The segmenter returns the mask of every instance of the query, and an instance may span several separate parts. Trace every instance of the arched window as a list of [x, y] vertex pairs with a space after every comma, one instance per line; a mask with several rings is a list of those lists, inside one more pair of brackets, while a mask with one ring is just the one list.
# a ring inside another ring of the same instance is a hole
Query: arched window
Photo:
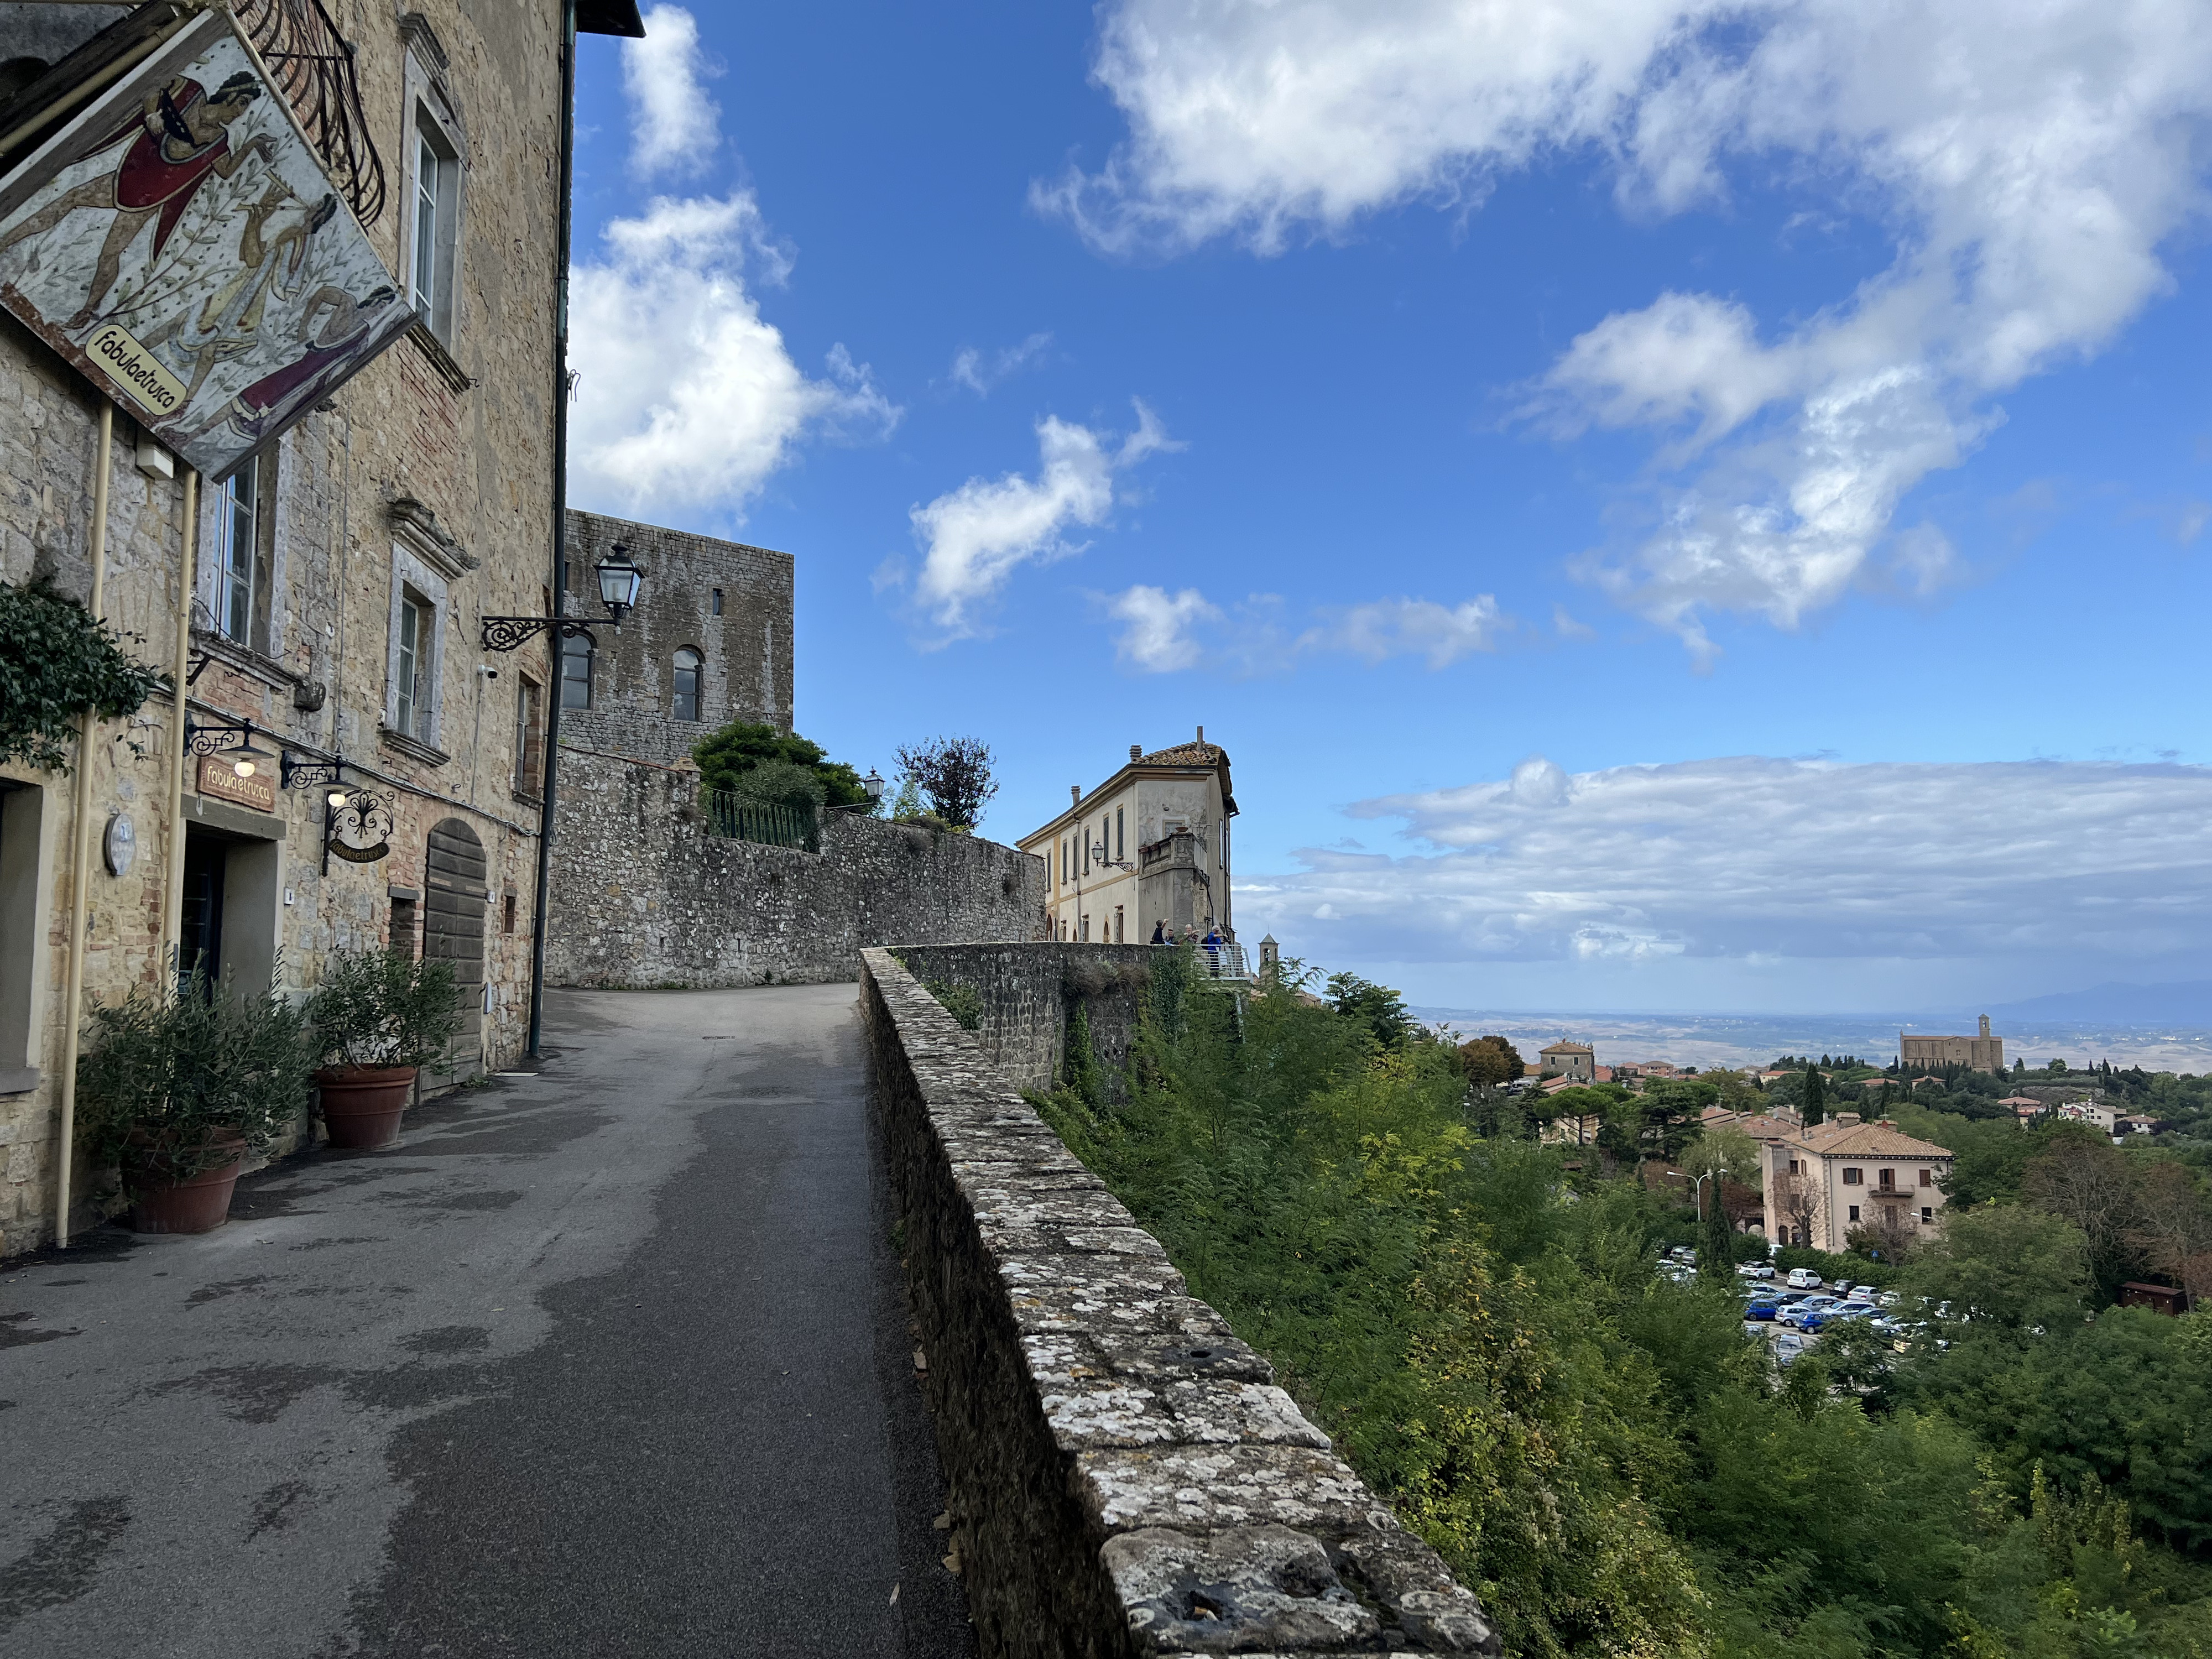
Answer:
[[678, 649], [673, 656], [673, 719], [681, 721], [697, 721], [700, 718], [700, 672], [703, 660], [699, 652], [687, 647]]
[[592, 705], [592, 679], [594, 650], [590, 635], [579, 634], [562, 640], [561, 666], [561, 707], [564, 708], [589, 708]]

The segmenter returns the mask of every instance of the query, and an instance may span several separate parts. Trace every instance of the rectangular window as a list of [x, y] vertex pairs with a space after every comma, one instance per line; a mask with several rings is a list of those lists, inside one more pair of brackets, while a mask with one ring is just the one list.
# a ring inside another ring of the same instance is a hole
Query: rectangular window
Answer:
[[1079, 941], [1088, 942], [1090, 938], [1088, 914], [1080, 915], [1079, 925]]
[[1923, 1167], [1918, 1170], [1918, 1184], [1923, 1188], [1930, 1187], [1933, 1183], [1932, 1170]]
[[1118, 945], [1125, 942], [1125, 930], [1124, 907], [1116, 905], [1113, 911], [1113, 942]]
[[414, 183], [409, 274], [409, 302], [424, 325], [440, 339], [450, 343], [453, 325], [453, 295], [461, 189], [458, 150], [426, 108], [418, 107], [413, 150]]
[[717, 617], [723, 616], [725, 607], [724, 591], [719, 587], [712, 590], [711, 608], [711, 615]]
[[394, 896], [392, 901], [391, 923], [388, 946], [392, 951], [402, 952], [411, 960], [416, 955], [417, 903], [414, 898]]
[[1849, 1206], [1848, 1219], [1855, 1224], [1860, 1220], [1860, 1206], [1855, 1205]]
[[1932, 1206], [1923, 1206], [1920, 1212], [1920, 1218], [1923, 1224], [1932, 1224]]
[[228, 638], [251, 649], [264, 645], [258, 623], [264, 611], [264, 561], [261, 544], [261, 459], [258, 456], [244, 462], [218, 489], [214, 567], [216, 583], [215, 611], [218, 630]]
[[512, 934], [516, 931], [517, 912], [517, 897], [515, 894], [509, 892], [504, 895], [502, 910], [502, 933]]
[[1126, 861], [1125, 810], [1117, 806], [1115, 816], [1115, 855], [1117, 861]]
[[534, 680], [524, 676], [519, 682], [515, 742], [515, 791], [535, 800], [541, 795], [544, 732], [544, 706], [542, 687]]
[[1878, 1187], [1885, 1190], [1894, 1190], [1894, 1170], [1889, 1168], [1883, 1168], [1878, 1173]]
[[434, 629], [432, 606], [410, 591], [404, 596], [399, 609], [399, 637], [396, 664], [396, 730], [410, 737], [422, 738], [427, 720], [431, 658], [434, 651]]
[[1091, 870], [1091, 848], [1087, 832], [1087, 826], [1080, 826], [1077, 832], [1081, 843], [1081, 868], [1084, 874], [1088, 875]]
[[1789, 1160], [1788, 1168], [1789, 1173], [1794, 1175], [1801, 1173], [1801, 1168], [1799, 1160], [1793, 1158]]
[[1842, 1170], [1842, 1181], [1844, 1185], [1863, 1185], [1863, 1172], [1860, 1168], [1846, 1167]]
[[678, 721], [695, 722], [700, 719], [700, 683], [702, 659], [697, 652], [687, 647], [677, 650], [672, 659], [672, 718]]

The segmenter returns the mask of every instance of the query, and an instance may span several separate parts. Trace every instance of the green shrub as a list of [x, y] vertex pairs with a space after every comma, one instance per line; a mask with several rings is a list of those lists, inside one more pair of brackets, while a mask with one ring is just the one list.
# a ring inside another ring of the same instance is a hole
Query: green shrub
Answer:
[[983, 1009], [981, 997], [975, 988], [939, 981], [926, 981], [923, 987], [952, 1017], [963, 1030], [974, 1031], [980, 1030]]
[[106, 720], [125, 720], [167, 683], [165, 676], [133, 660], [123, 648], [125, 638], [91, 616], [85, 608], [40, 585], [21, 586], [0, 581], [0, 762], [16, 761], [48, 772], [68, 772], [76, 719], [88, 708]]
[[166, 1185], [229, 1162], [238, 1155], [233, 1136], [257, 1152], [307, 1109], [310, 1060], [300, 1012], [278, 992], [246, 994], [213, 986], [197, 969], [178, 994], [162, 996], [138, 988], [122, 1003], [88, 1010], [88, 1047], [77, 1066], [77, 1138], [94, 1165], [121, 1165], [127, 1188]]
[[336, 953], [326, 960], [321, 982], [305, 1006], [305, 1019], [315, 1054], [325, 1064], [383, 1067], [430, 1066], [444, 1074], [453, 1068], [446, 1051], [462, 1027], [463, 1018], [453, 964], [444, 960], [417, 960], [404, 950]]

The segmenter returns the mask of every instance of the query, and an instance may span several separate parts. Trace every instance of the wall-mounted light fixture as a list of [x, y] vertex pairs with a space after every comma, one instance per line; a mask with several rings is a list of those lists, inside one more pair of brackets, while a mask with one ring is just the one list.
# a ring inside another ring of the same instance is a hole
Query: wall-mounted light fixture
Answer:
[[[548, 629], [556, 629], [560, 638], [592, 637], [584, 622], [556, 615], [550, 617], [487, 617], [481, 619], [481, 644], [484, 650], [502, 653], [513, 651]], [[629, 559], [626, 544], [617, 543], [595, 568], [601, 600], [612, 626], [618, 629], [628, 612], [634, 608], [646, 572]]]

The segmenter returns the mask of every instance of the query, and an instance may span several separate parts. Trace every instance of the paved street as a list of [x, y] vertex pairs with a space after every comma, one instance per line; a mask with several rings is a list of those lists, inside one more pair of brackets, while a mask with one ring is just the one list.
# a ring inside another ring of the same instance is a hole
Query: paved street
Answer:
[[42, 1659], [274, 1656], [940, 1656], [970, 1651], [958, 1583], [942, 1568], [937, 1475], [869, 1148], [854, 988], [844, 985], [721, 993], [554, 994], [545, 1073], [460, 1091], [411, 1115], [401, 1146], [379, 1154], [315, 1156], [249, 1178], [224, 1229], [200, 1239], [142, 1239], [111, 1230], [0, 1277], [0, 1436], [9, 1446], [9, 1487], [0, 1497], [0, 1652]]

